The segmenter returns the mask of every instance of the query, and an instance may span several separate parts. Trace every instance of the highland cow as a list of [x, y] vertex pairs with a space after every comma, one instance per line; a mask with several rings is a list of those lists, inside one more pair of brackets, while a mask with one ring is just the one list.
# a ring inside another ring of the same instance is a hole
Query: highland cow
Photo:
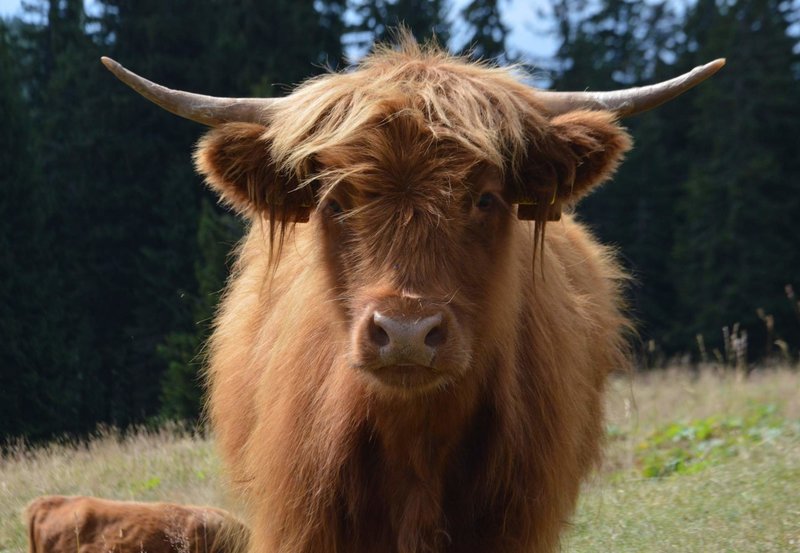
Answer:
[[232, 553], [244, 547], [247, 535], [246, 527], [230, 514], [219, 509], [162, 503], [145, 503], [107, 500], [91, 497], [42, 496], [36, 499], [27, 506], [24, 517], [28, 528], [30, 553]]
[[721, 59], [663, 84], [623, 91], [592, 93], [541, 92], [528, 86], [511, 70], [470, 62], [406, 40], [397, 48], [379, 47], [352, 71], [315, 77], [281, 99], [225, 99], [170, 90], [138, 77], [107, 58], [103, 62], [123, 81], [169, 111], [214, 127], [198, 144], [195, 165], [224, 202], [247, 218], [249, 226], [210, 341], [208, 376], [210, 417], [227, 468], [250, 509], [251, 551], [263, 553], [544, 553], [554, 551], [576, 505], [580, 484], [599, 459], [603, 432], [603, 393], [609, 372], [626, 366], [626, 328], [620, 289], [626, 279], [610, 250], [598, 244], [570, 212], [576, 201], [610, 176], [631, 143], [617, 118], [655, 107], [698, 83], [722, 66]]

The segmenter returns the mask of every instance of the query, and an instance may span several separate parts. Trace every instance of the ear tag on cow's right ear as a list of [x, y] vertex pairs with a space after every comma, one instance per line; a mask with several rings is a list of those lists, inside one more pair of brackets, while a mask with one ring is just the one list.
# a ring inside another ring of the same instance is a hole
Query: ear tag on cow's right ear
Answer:
[[518, 193], [516, 199], [512, 203], [518, 204], [517, 216], [519, 220], [530, 220], [542, 222], [551, 221], [557, 221], [561, 219], [562, 205], [561, 199], [558, 196], [558, 186], [554, 186], [533, 191], [526, 189]]
[[[294, 208], [284, 215], [276, 212], [276, 217], [286, 217], [286, 223], [306, 223], [309, 221], [311, 212], [314, 209], [313, 206], [301, 205]], [[268, 207], [264, 209], [268, 212], [269, 208]]]
[[534, 203], [522, 204], [521, 202], [518, 206], [517, 216], [519, 220], [550, 221], [557, 221], [561, 219], [562, 208], [561, 207], [561, 202], [556, 202], [556, 203], [549, 205], [546, 213], [542, 217], [538, 204]]

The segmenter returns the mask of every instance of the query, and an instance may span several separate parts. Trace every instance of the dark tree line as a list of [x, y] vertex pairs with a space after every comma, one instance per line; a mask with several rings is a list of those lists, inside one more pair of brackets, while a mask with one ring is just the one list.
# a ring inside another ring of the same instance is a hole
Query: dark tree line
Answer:
[[[505, 59], [507, 27], [501, 18], [504, 1], [470, 0], [456, 15], [446, 0], [279, 0], [233, 4], [219, 0], [98, 0], [88, 15], [81, 0], [26, 0], [26, 17], [0, 22], [0, 333], [0, 436], [26, 435], [34, 440], [61, 433], [83, 434], [100, 422], [123, 426], [166, 418], [196, 419], [201, 405], [202, 347], [228, 268], [230, 250], [242, 233], [241, 222], [219, 208], [193, 171], [188, 155], [203, 129], [158, 110], [119, 84], [97, 61], [104, 54], [167, 86], [226, 96], [279, 96], [316, 71], [344, 67], [345, 46], [385, 38], [392, 27], [403, 21], [419, 39], [432, 36], [448, 44], [455, 14], [467, 30], [464, 43], [450, 46], [477, 57]], [[800, 323], [783, 294], [784, 284], [800, 285], [800, 246], [797, 231], [800, 162], [794, 137], [800, 135], [798, 42], [788, 28], [799, 16], [794, 3], [763, 0], [700, 1], [684, 14], [672, 13], [670, 5], [623, 0], [554, 0], [553, 26], [562, 44], [552, 65], [556, 88], [599, 89], [634, 85], [671, 76], [714, 57], [728, 56], [728, 69], [689, 96], [628, 122], [638, 144], [613, 184], [586, 199], [579, 212], [606, 240], [616, 244], [639, 281], [630, 298], [645, 340], [654, 339], [667, 355], [692, 350], [696, 333], [704, 333], [712, 348], [722, 325], [739, 322], [750, 331], [753, 356], [775, 355], [769, 340], [782, 339], [795, 349], [800, 341]], [[763, 318], [774, 315], [774, 330], [767, 336]]]
[[652, 339], [664, 356], [690, 351], [698, 358], [697, 336], [702, 336], [710, 357], [714, 348], [724, 357], [723, 327], [738, 324], [748, 332], [748, 353], [752, 361], [785, 356], [787, 347], [796, 355], [800, 339], [800, 327], [796, 309], [783, 292], [787, 284], [797, 286], [800, 275], [800, 235], [796, 224], [800, 213], [800, 178], [796, 137], [800, 131], [800, 48], [789, 27], [800, 20], [800, 3], [771, 0], [699, 0], [683, 14], [674, 13], [671, 3], [648, 3], [631, 0], [561, 0], [553, 4], [561, 44], [555, 66], [555, 87], [566, 89], [609, 89], [666, 79], [718, 57], [727, 57], [727, 67], [693, 92], [653, 111], [627, 121], [636, 145], [612, 183], [592, 195], [580, 206], [580, 213], [606, 241], [617, 245], [636, 279], [631, 300], [643, 343]]

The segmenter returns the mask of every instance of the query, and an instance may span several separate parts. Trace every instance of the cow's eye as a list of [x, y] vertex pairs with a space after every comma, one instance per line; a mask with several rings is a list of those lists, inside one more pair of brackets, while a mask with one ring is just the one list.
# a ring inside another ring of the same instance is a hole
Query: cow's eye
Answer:
[[476, 203], [476, 207], [482, 211], [487, 211], [491, 209], [495, 204], [495, 198], [493, 194], [489, 193], [483, 193], [478, 199]]
[[335, 200], [331, 199], [326, 202], [325, 210], [328, 214], [334, 216], [341, 215], [343, 211], [342, 206]]

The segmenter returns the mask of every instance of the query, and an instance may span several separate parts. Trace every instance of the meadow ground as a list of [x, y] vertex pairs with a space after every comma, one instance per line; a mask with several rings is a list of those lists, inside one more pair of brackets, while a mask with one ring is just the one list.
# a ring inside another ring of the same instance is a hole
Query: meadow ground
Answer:
[[[586, 485], [577, 514], [565, 539], [565, 553], [600, 552], [800, 552], [800, 372], [781, 369], [754, 372], [747, 378], [710, 369], [695, 373], [673, 370], [614, 379], [608, 402], [608, 442], [605, 464]], [[0, 459], [0, 553], [25, 551], [25, 534], [19, 513], [32, 498], [44, 494], [81, 494], [112, 498], [214, 505], [238, 512], [237, 506], [225, 493], [219, 463], [209, 439], [173, 427], [154, 432], [137, 432], [123, 438], [112, 431], [100, 432], [96, 438], [81, 446], [58, 444], [33, 449], [17, 448]]]

